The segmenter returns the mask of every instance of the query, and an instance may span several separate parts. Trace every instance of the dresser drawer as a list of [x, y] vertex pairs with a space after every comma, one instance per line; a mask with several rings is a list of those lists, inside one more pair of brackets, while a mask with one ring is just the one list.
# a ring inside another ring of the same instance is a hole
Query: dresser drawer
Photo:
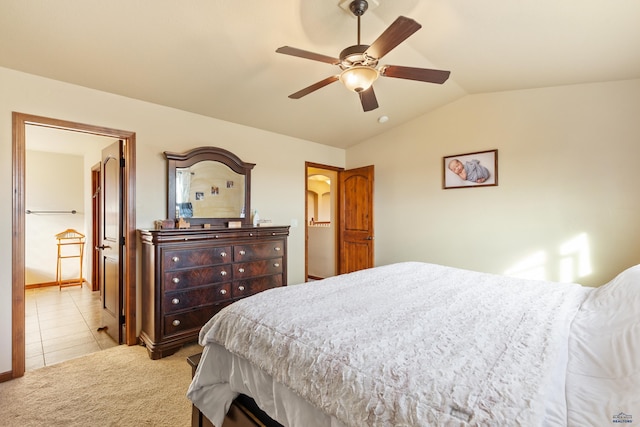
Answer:
[[232, 297], [235, 299], [249, 296], [268, 289], [279, 287], [283, 285], [283, 279], [281, 274], [278, 275], [266, 276], [250, 279], [241, 280], [232, 284]]
[[164, 336], [167, 336], [196, 329], [194, 338], [197, 338], [197, 331], [216, 313], [223, 308], [231, 303], [231, 301], [223, 302], [222, 303], [203, 307], [186, 312], [166, 315], [164, 317]]
[[270, 259], [247, 262], [237, 263], [232, 265], [233, 273], [233, 279], [238, 280], [257, 276], [278, 274], [283, 272], [282, 258], [274, 258]]
[[208, 305], [226, 300], [232, 298], [231, 284], [229, 282], [219, 285], [204, 287], [183, 291], [167, 293], [163, 296], [163, 301], [164, 313], [167, 314], [176, 312], [187, 309]]
[[165, 272], [164, 274], [163, 287], [165, 292], [196, 287], [211, 284], [226, 282], [232, 280], [231, 265], [227, 265], [215, 266], [189, 269]]
[[231, 246], [220, 246], [222, 247], [204, 248], [197, 248], [186, 250], [170, 250], [164, 251], [163, 260], [163, 266], [165, 271], [184, 268], [219, 264], [226, 263], [231, 261]]
[[251, 261], [255, 259], [278, 257], [284, 256], [284, 240], [274, 240], [259, 243], [235, 245], [233, 250], [234, 252], [234, 262], [243, 261]]

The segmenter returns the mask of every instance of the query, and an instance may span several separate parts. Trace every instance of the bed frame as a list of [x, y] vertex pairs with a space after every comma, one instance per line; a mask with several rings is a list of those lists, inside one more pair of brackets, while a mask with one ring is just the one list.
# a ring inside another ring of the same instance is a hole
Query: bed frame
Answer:
[[[232, 403], [221, 427], [283, 427], [282, 425], [273, 420], [263, 411], [258, 406], [253, 399], [241, 393]], [[195, 405], [192, 405], [192, 427], [215, 427], [200, 411]], [[192, 377], [194, 375], [202, 354], [198, 353], [187, 358], [187, 361], [192, 368]]]

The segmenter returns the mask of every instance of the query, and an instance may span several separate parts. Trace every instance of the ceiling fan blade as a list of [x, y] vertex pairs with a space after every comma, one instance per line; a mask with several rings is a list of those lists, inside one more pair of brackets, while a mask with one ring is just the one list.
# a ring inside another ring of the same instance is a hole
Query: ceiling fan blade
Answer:
[[378, 103], [374, 91], [373, 86], [371, 86], [366, 90], [358, 93], [360, 98], [363, 109], [365, 112], [373, 110], [378, 108]]
[[366, 54], [374, 58], [379, 59], [385, 55], [405, 40], [414, 33], [421, 28], [421, 25], [414, 20], [406, 17], [400, 16], [374, 41], [366, 51]]
[[450, 71], [408, 67], [390, 65], [386, 65], [380, 69], [380, 73], [382, 76], [406, 79], [441, 84], [445, 82], [449, 77]]
[[293, 56], [304, 58], [336, 65], [340, 63], [340, 59], [312, 52], [311, 52], [296, 48], [287, 46], [284, 46], [277, 49], [276, 52]]
[[298, 99], [311, 93], [338, 80], [339, 78], [336, 74], [335, 76], [331, 76], [323, 80], [309, 86], [299, 91], [288, 96], [289, 98], [294, 99]]

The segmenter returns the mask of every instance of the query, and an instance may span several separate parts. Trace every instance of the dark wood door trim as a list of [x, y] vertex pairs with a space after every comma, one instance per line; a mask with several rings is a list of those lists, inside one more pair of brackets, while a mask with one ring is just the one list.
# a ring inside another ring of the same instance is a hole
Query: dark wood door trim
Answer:
[[[125, 328], [125, 342], [129, 345], [137, 344], [136, 327], [136, 232], [135, 209], [135, 150], [136, 134], [131, 132], [15, 112], [12, 112], [13, 129], [12, 136], [12, 183], [13, 187], [12, 206], [12, 365], [11, 378], [16, 378], [24, 375], [25, 365], [25, 192], [26, 124], [111, 137], [125, 141], [124, 155], [125, 159], [123, 192], [124, 228], [125, 238], [124, 247], [125, 255], [124, 290], [126, 323]], [[2, 379], [8, 377], [3, 374]]]

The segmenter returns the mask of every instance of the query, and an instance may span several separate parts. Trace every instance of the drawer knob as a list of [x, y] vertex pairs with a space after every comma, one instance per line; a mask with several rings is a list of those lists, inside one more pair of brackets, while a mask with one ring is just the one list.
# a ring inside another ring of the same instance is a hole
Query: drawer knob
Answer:
[[281, 265], [278, 263], [274, 263], [274, 265], [273, 263], [274, 267], [278, 267]]
[[174, 262], [178, 262], [180, 259], [179, 257], [175, 256], [174, 256], [170, 259]]
[[275, 247], [275, 251], [281, 251], [281, 248], [279, 247]]
[[171, 302], [172, 304], [176, 305], [180, 303], [180, 300], [177, 298], [173, 298]]
[[244, 250], [240, 250], [239, 253], [241, 255], [245, 255], [246, 253], [246, 251]]
[[179, 326], [181, 324], [180, 320], [176, 320], [178, 319], [174, 320], [173, 319], [172, 325], [175, 326]]
[[219, 238], [219, 235], [215, 235], [214, 238], [217, 239]]
[[222, 252], [220, 253], [221, 257], [226, 257], [227, 255], [227, 253], [226, 252]]
[[223, 271], [220, 272], [221, 276], [226, 276], [227, 274], [227, 272], [223, 270]]
[[237, 270], [241, 273], [244, 273], [245, 271], [245, 269], [244, 268], [240, 268]]
[[252, 237], [253, 237], [253, 233], [249, 233], [249, 236]]
[[177, 277], [174, 277], [172, 280], [172, 281], [174, 284], [178, 284], [180, 281], [181, 280]]
[[239, 291], [244, 291], [245, 289], [246, 288], [242, 285], [241, 284], [238, 288]]
[[221, 295], [225, 295], [227, 294], [227, 290], [225, 289], [221, 289], [220, 292]]

